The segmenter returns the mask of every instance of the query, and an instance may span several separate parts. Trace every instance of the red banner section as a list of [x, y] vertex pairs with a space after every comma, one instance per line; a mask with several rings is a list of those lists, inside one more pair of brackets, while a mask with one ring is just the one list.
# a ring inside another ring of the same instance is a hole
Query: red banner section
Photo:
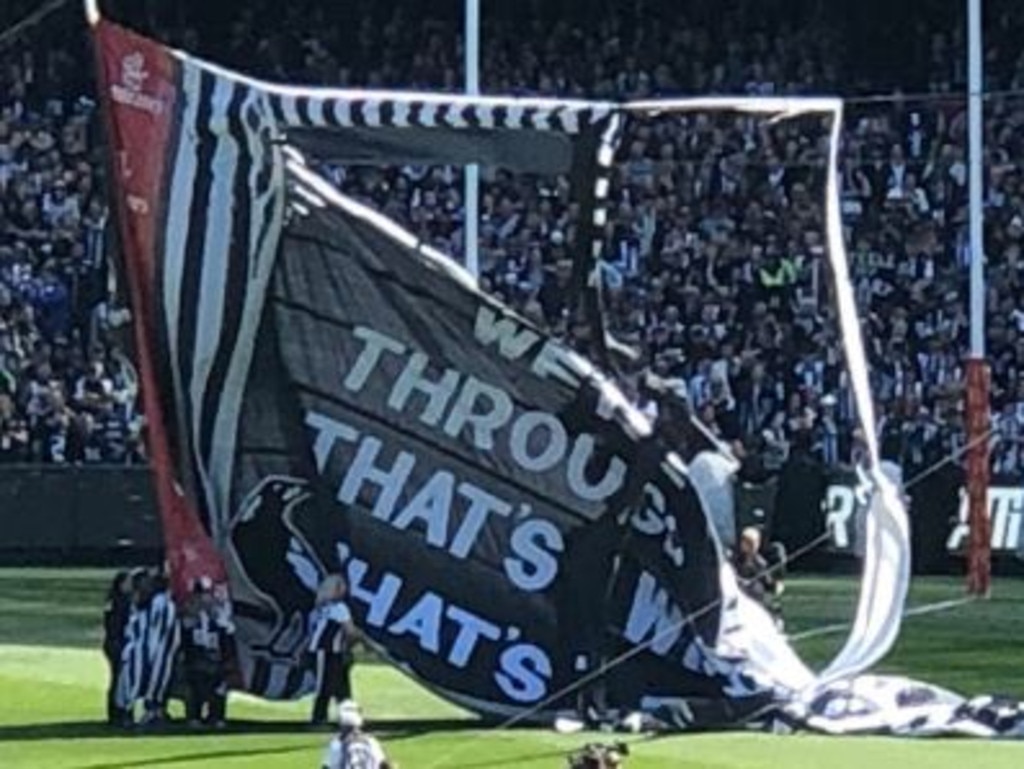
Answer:
[[177, 476], [159, 390], [172, 384], [158, 381], [155, 355], [160, 354], [157, 345], [161, 300], [158, 296], [162, 224], [167, 203], [164, 192], [171, 164], [169, 154], [179, 101], [180, 63], [162, 46], [103, 20], [94, 27], [101, 97], [106, 114], [117, 209], [127, 282], [131, 296], [144, 410], [147, 418], [147, 443], [154, 475], [157, 500], [162, 518], [169, 571], [175, 593], [182, 597], [193, 580], [206, 576], [219, 583], [225, 578], [222, 563], [196, 512], [196, 501]]

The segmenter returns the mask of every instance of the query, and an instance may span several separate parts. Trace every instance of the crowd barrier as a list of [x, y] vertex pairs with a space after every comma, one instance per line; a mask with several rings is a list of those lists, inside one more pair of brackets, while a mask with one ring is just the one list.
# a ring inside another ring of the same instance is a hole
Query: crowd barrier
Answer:
[[[811, 462], [796, 461], [787, 466], [778, 478], [764, 484], [740, 484], [737, 490], [737, 528], [757, 523], [766, 529], [770, 538], [783, 542], [792, 553], [828, 533], [827, 544], [806, 561], [814, 568], [826, 568], [837, 559], [851, 560], [863, 552], [867, 489], [852, 469], [843, 468], [823, 470]], [[964, 567], [963, 559], [968, 542], [967, 505], [962, 469], [949, 464], [921, 476], [905, 468], [903, 476], [911, 482], [907, 489], [914, 567], [915, 572], [933, 574], [962, 574]], [[1018, 555], [1024, 542], [1024, 486], [1017, 479], [995, 476], [990, 483], [988, 499], [993, 562], [1000, 570], [1017, 572], [1024, 566]]]
[[[158, 551], [161, 545], [160, 524], [148, 469], [100, 466], [72, 467], [0, 465], [0, 556], [14, 553], [74, 561], [83, 554]], [[823, 470], [810, 460], [792, 460], [779, 476], [763, 484], [740, 483], [736, 490], [736, 528], [754, 524], [764, 527], [770, 538], [783, 542], [791, 553], [829, 532], [828, 544], [801, 558], [796, 565], [819, 571], [843, 567], [861, 553], [866, 490], [851, 469]], [[951, 464], [934, 471], [908, 488], [915, 569], [918, 573], [963, 573], [962, 555], [968, 539], [962, 471]], [[1016, 555], [1024, 537], [1024, 486], [1009, 478], [994, 477], [989, 494], [993, 557], [997, 564], [1021, 564]]]
[[96, 466], [1, 465], [0, 470], [0, 553], [9, 557], [18, 554], [36, 556], [41, 560], [63, 559], [71, 561], [84, 554], [155, 551], [161, 548], [161, 531], [149, 470], [143, 467], [136, 468]]

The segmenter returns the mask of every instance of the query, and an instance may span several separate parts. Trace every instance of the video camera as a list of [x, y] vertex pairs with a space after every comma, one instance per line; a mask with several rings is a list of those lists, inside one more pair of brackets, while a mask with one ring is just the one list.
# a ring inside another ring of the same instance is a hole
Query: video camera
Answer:
[[581, 749], [571, 754], [568, 758], [568, 769], [620, 769], [623, 765], [625, 757], [629, 755], [629, 747], [624, 743], [620, 742], [609, 745], [593, 743], [586, 745]]

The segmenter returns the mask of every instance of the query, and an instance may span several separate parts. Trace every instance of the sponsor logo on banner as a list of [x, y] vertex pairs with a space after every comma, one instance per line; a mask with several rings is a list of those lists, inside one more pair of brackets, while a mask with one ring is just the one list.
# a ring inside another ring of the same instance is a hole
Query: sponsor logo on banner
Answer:
[[120, 82], [112, 85], [110, 89], [112, 100], [124, 105], [147, 112], [155, 116], [161, 115], [165, 107], [162, 100], [149, 94], [145, 93], [145, 85], [150, 76], [146, 66], [145, 58], [141, 52], [136, 51], [123, 57], [121, 61], [120, 76]]
[[855, 486], [843, 484], [833, 484], [826, 489], [826, 525], [831, 535], [831, 543], [833, 548], [844, 551], [853, 550], [856, 542], [857, 528], [857, 516], [865, 510], [869, 500], [870, 488], [864, 485]]
[[137, 195], [130, 194], [126, 196], [127, 203], [129, 210], [138, 215], [147, 215], [150, 211], [150, 207], [148, 201], [144, 198]]
[[[991, 547], [993, 551], [1016, 552], [1021, 545], [1022, 519], [1024, 515], [1024, 487], [988, 487], [988, 512], [991, 523]], [[966, 491], [961, 489], [958, 522], [947, 540], [947, 550], [952, 553], [962, 552], [968, 546], [970, 531], [968, 521], [969, 500]]]

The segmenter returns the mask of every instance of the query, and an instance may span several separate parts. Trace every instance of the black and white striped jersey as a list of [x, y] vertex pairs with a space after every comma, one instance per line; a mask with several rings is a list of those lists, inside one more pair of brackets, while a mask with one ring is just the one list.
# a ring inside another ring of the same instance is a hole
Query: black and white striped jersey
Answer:
[[340, 654], [347, 651], [352, 640], [347, 637], [347, 628], [352, 620], [352, 615], [347, 605], [342, 601], [337, 601], [314, 608], [310, 616], [310, 640], [307, 648], [309, 652], [323, 651], [335, 654]]

